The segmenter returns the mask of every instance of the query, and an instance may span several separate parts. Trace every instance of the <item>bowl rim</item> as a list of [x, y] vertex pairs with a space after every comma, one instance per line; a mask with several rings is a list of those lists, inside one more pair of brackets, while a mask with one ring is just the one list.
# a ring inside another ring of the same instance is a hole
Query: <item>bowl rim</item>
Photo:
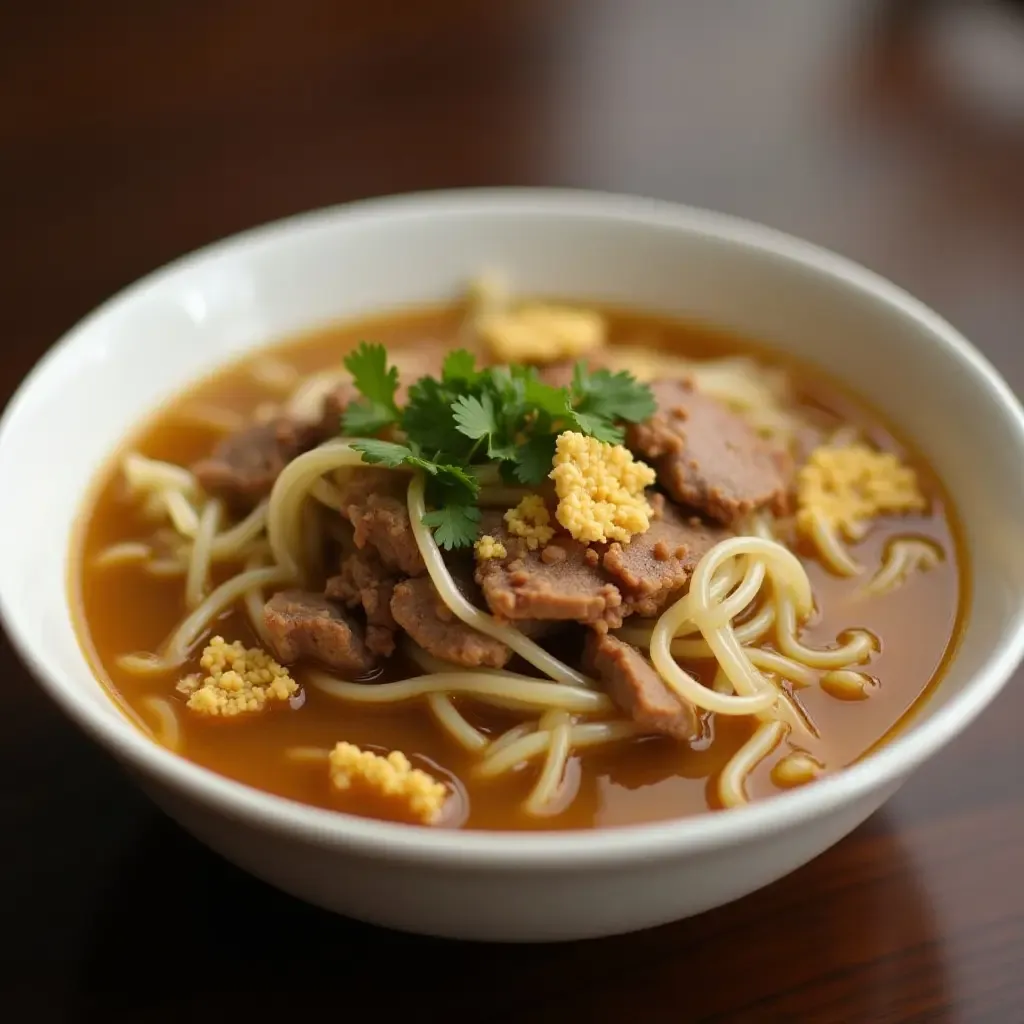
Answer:
[[[304, 840], [382, 859], [441, 865], [457, 861], [465, 869], [496, 867], [512, 870], [541, 867], [561, 869], [676, 857], [736, 844], [785, 830], [899, 781], [948, 742], [994, 700], [1024, 656], [1024, 602], [1015, 610], [1005, 643], [991, 651], [984, 665], [950, 701], [928, 718], [910, 723], [901, 733], [858, 762], [815, 783], [725, 812], [639, 824], [563, 832], [513, 832], [437, 829], [374, 820], [310, 806], [261, 791], [213, 772], [159, 746], [115, 706], [104, 707], [31, 643], [22, 618], [0, 572], [0, 618], [15, 649], [44, 691], [78, 727], [129, 767], [225, 817]], [[843, 256], [773, 228], [724, 213], [646, 197], [581, 189], [511, 187], [438, 190], [372, 198], [311, 210], [254, 227], [192, 251], [128, 285], [84, 317], [41, 357], [11, 398], [0, 421], [0, 454], [16, 443], [21, 410], [98, 323], [181, 274], [201, 271], [204, 265], [249, 248], [270, 247], [304, 232], [362, 224], [472, 214], [547, 214], [615, 222], [718, 239], [788, 261], [864, 295], [893, 315], [913, 320], [962, 365], [963, 372], [983, 384], [1011, 428], [1024, 455], [1024, 409], [994, 366], [943, 318], [895, 284]]]

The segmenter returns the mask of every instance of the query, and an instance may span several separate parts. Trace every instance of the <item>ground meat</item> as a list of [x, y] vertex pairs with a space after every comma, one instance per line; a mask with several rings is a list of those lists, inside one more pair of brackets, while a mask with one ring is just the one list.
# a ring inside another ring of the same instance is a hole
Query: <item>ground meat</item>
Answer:
[[409, 634], [413, 641], [429, 653], [445, 661], [472, 668], [478, 667], [501, 668], [510, 660], [512, 652], [506, 645], [467, 626], [456, 617], [442, 600], [429, 577], [424, 576], [399, 583], [395, 588], [391, 603], [391, 610], [397, 623]]
[[425, 572], [425, 566], [411, 527], [405, 496], [409, 478], [405, 473], [388, 470], [369, 469], [355, 471], [341, 497], [342, 512], [352, 523], [354, 530], [354, 542], [359, 549], [372, 548], [385, 567], [407, 576], [416, 576]]
[[225, 500], [234, 508], [250, 508], [270, 493], [279, 474], [292, 459], [316, 445], [320, 439], [318, 428], [296, 423], [284, 416], [263, 424], [256, 424], [225, 437], [208, 457], [194, 464], [191, 468], [204, 490]]
[[683, 741], [697, 737], [700, 732], [700, 718], [693, 705], [678, 698], [664, 683], [649, 661], [635, 648], [611, 636], [591, 633], [586, 640], [583, 660], [585, 670], [599, 679], [616, 705], [634, 721], [647, 728]]
[[715, 544], [729, 535], [722, 527], [704, 523], [697, 517], [684, 513], [660, 494], [652, 494], [649, 500], [655, 514], [648, 531], [634, 536], [628, 544], [612, 543], [603, 554], [602, 567], [615, 581], [622, 593], [625, 605], [624, 615], [635, 614], [646, 617], [656, 616], [670, 600], [681, 593], [701, 557]]
[[[604, 628], [622, 625], [622, 594], [600, 567], [597, 553], [565, 535], [560, 535], [542, 550], [529, 551], [524, 542], [508, 533], [503, 523], [486, 516], [480, 531], [492, 536], [506, 548], [506, 558], [481, 560], [477, 565], [476, 577], [488, 606], [494, 615], [505, 620], [537, 620], [576, 621]], [[556, 547], [564, 549], [564, 557], [552, 550]]]
[[386, 657], [392, 654], [395, 646], [394, 635], [397, 625], [391, 612], [391, 597], [399, 577], [387, 570], [372, 549], [355, 552], [342, 559], [340, 574], [327, 580], [325, 591], [326, 598], [340, 601], [350, 608], [362, 607], [367, 617], [366, 644], [373, 653]]
[[333, 670], [350, 675], [361, 675], [373, 668], [376, 659], [365, 643], [360, 627], [343, 609], [320, 594], [293, 590], [276, 593], [265, 605], [264, 618], [279, 659], [286, 664], [302, 658], [312, 659]]
[[688, 381], [662, 380], [650, 384], [659, 411], [647, 422], [628, 428], [627, 445], [656, 468], [659, 484], [677, 501], [692, 506], [728, 526], [754, 510], [766, 507], [781, 515], [786, 509], [791, 466], [789, 457], [758, 436], [744, 420], [719, 401], [695, 391]]

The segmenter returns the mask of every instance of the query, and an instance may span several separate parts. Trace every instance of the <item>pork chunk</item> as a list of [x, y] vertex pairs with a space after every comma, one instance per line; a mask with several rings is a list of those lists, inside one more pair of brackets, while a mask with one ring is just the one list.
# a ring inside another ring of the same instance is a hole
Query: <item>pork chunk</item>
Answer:
[[210, 456], [195, 463], [191, 469], [207, 493], [223, 498], [234, 508], [251, 507], [269, 494], [280, 473], [290, 461], [315, 445], [319, 439], [318, 430], [282, 417], [263, 424], [255, 424], [233, 433], [221, 440]]
[[341, 498], [342, 512], [353, 524], [355, 545], [361, 549], [372, 548], [386, 568], [407, 576], [417, 576], [425, 572], [425, 566], [413, 533], [406, 503], [405, 492], [408, 485], [408, 476], [404, 473], [388, 470], [369, 469], [355, 471]]
[[779, 514], [786, 512], [791, 465], [789, 456], [766, 442], [739, 416], [716, 399], [697, 392], [689, 381], [663, 380], [650, 383], [659, 411], [644, 423], [631, 426], [627, 432], [627, 445], [656, 468], [659, 483], [674, 500], [695, 508], [728, 526], [751, 512], [764, 508]]
[[503, 524], [494, 524], [483, 529], [505, 547], [507, 554], [505, 558], [480, 560], [477, 564], [476, 578], [488, 606], [496, 617], [510, 621], [527, 620], [576, 621], [603, 629], [621, 626], [623, 613], [623, 596], [601, 567], [599, 553], [567, 536], [559, 536], [542, 549], [530, 551], [522, 541], [508, 533]]
[[635, 648], [609, 635], [601, 635], [591, 632], [587, 639], [584, 650], [584, 668], [603, 683], [609, 696], [622, 711], [641, 726], [683, 741], [694, 739], [700, 734], [700, 719], [695, 706], [677, 697], [664, 683], [650, 662]]
[[442, 600], [429, 577], [424, 576], [406, 580], [395, 587], [391, 603], [391, 610], [395, 620], [408, 634], [413, 641], [429, 653], [445, 661], [471, 668], [481, 667], [503, 668], [513, 654], [506, 645], [469, 627], [456, 617]]
[[286, 664], [306, 657], [316, 661], [328, 668], [346, 674], [363, 674], [374, 668], [375, 658], [366, 645], [360, 626], [339, 606], [320, 594], [295, 590], [278, 592], [264, 606], [264, 619], [279, 659]]
[[612, 543], [602, 555], [602, 566], [622, 592], [626, 614], [635, 614], [645, 617], [654, 617], [673, 599], [682, 594], [700, 558], [715, 544], [729, 535], [722, 527], [705, 523], [699, 517], [688, 515], [658, 493], [649, 498], [654, 514], [650, 527], [645, 533], [634, 535], [628, 544]]
[[342, 559], [340, 573], [326, 581], [325, 597], [341, 602], [351, 609], [362, 607], [366, 616], [366, 644], [370, 651], [384, 657], [391, 656], [395, 647], [394, 635], [397, 625], [391, 612], [391, 598], [399, 577], [385, 567], [372, 548], [361, 551], [356, 551]]

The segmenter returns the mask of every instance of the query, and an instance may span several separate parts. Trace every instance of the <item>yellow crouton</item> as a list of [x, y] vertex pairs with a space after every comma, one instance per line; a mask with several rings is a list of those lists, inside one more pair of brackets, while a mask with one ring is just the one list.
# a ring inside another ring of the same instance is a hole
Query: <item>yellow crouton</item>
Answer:
[[494, 358], [501, 363], [551, 363], [566, 359], [578, 358], [604, 346], [607, 339], [606, 324], [601, 315], [594, 311], [547, 304], [525, 304], [512, 310], [488, 312], [478, 317], [476, 324], [477, 331], [488, 346]]
[[329, 771], [331, 784], [336, 791], [349, 791], [359, 786], [364, 787], [375, 794], [404, 804], [415, 819], [429, 825], [438, 817], [447, 798], [447, 787], [428, 773], [412, 766], [405, 754], [394, 750], [385, 757], [347, 742], [338, 742], [329, 755]]
[[913, 469], [902, 464], [894, 454], [877, 451], [863, 444], [858, 443], [845, 446], [822, 446], [813, 451], [797, 476], [797, 524], [805, 533], [813, 532], [815, 521], [822, 521], [851, 540], [863, 538], [871, 520], [881, 515], [924, 511], [928, 507]]
[[240, 641], [229, 644], [220, 636], [215, 636], [204, 650], [200, 662], [202, 672], [187, 676], [177, 684], [178, 692], [188, 696], [187, 708], [200, 716], [231, 717], [263, 711], [271, 701], [284, 702], [296, 694], [299, 688], [286, 669], [260, 649], [246, 649]]
[[477, 540], [474, 546], [477, 559], [481, 561], [492, 559], [501, 559], [507, 557], [507, 551], [504, 545], [491, 535], [484, 535]]
[[529, 550], [535, 550], [547, 544], [554, 535], [554, 529], [551, 525], [551, 515], [541, 496], [536, 494], [525, 496], [516, 507], [507, 511], [504, 516], [509, 534], [524, 539]]
[[649, 528], [652, 511], [643, 490], [655, 482], [656, 474], [646, 463], [635, 461], [631, 453], [621, 445], [611, 445], [576, 432], [564, 432], [558, 436], [550, 479], [554, 481], [559, 502], [556, 512], [557, 521], [575, 538], [583, 543], [615, 541], [628, 543], [632, 536], [646, 532]]

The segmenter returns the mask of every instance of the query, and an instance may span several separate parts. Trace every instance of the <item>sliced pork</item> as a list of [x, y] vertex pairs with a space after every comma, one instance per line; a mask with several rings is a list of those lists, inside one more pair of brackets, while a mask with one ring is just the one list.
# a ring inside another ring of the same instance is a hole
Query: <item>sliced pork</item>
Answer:
[[665, 684], [649, 661], [640, 651], [610, 635], [601, 635], [591, 632], [587, 639], [584, 650], [584, 668], [603, 683], [609, 696], [622, 711], [641, 726], [683, 741], [694, 739], [700, 734], [700, 717], [692, 704], [677, 697]]
[[629, 427], [626, 440], [629, 447], [656, 468], [659, 484], [677, 501], [690, 506], [729, 526], [751, 512], [764, 508], [778, 514], [786, 512], [791, 465], [789, 456], [762, 439], [745, 420], [714, 398], [698, 393], [689, 381], [662, 380], [650, 384], [659, 411], [647, 422]]
[[264, 606], [264, 619], [279, 659], [286, 664], [306, 657], [342, 674], [363, 675], [374, 667], [376, 659], [366, 645], [361, 626], [338, 605], [320, 594], [295, 590], [276, 593]]

